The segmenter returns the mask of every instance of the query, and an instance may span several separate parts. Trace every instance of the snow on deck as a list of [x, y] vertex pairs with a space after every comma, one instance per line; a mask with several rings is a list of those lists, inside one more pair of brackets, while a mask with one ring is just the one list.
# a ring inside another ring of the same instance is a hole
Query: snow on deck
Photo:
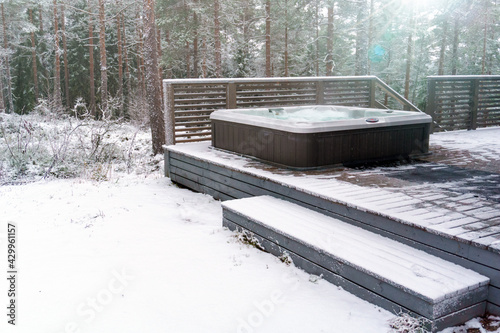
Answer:
[[432, 134], [430, 145], [431, 155], [416, 162], [355, 169], [343, 167], [314, 171], [295, 171], [278, 168], [241, 156], [212, 149], [209, 142], [171, 146], [170, 150], [193, 155], [219, 165], [269, 179], [314, 195], [361, 210], [370, 212], [441, 235], [464, 241], [500, 254], [500, 160], [500, 128], [490, 128], [473, 131], [462, 131]]
[[238, 200], [226, 201], [223, 206], [238, 213], [264, 224], [278, 233], [288, 235], [297, 241], [312, 246], [320, 252], [325, 252], [335, 257], [338, 261], [351, 264], [361, 271], [365, 271], [381, 280], [399, 288], [403, 288], [433, 304], [488, 284], [489, 279], [475, 272], [390, 239], [286, 201], [268, 196], [260, 196]]

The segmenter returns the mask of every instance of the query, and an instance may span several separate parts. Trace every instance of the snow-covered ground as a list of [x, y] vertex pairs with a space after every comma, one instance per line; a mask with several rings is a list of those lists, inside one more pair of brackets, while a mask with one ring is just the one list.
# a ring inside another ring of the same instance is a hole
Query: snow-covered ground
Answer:
[[[235, 234], [221, 227], [221, 204], [209, 196], [178, 188], [163, 176], [160, 159], [145, 155], [148, 133], [143, 131], [134, 138], [134, 146], [130, 142], [133, 134], [125, 135], [132, 128], [124, 127], [114, 142], [123, 144], [115, 147], [131, 152], [127, 157], [105, 164], [106, 171], [83, 172], [72, 179], [42, 179], [43, 172], [35, 173], [25, 185], [13, 185], [4, 179], [0, 191], [0, 252], [2, 277], [0, 281], [1, 332], [288, 332], [391, 332], [390, 323], [396, 316], [350, 294], [318, 277], [310, 275], [238, 240]], [[16, 262], [18, 270], [16, 292], [16, 327], [8, 324], [8, 280], [2, 276], [7, 275], [7, 230], [9, 223], [16, 226]], [[466, 332], [466, 328], [481, 327], [478, 318], [461, 328], [446, 329], [446, 333]], [[4, 175], [9, 173], [7, 163], [3, 163]], [[0, 135], [0, 148], [5, 140]]]

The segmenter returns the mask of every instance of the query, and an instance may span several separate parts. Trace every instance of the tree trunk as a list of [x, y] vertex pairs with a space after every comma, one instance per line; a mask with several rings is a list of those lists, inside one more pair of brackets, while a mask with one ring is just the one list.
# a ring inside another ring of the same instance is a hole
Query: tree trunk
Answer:
[[[163, 77], [163, 73], [161, 64], [162, 54], [161, 32], [161, 31], [158, 27], [156, 34], [157, 33], [156, 38], [157, 36], [157, 43], [158, 61], [158, 73], [160, 81], [161, 82]], [[161, 89], [162, 93], [163, 95], [163, 89]]]
[[[39, 72], [41, 75], [40, 82], [39, 91], [42, 90], [42, 96], [50, 96], [51, 92], [50, 75], [47, 66], [44, 66], [42, 59], [41, 62], [41, 66]], [[43, 8], [40, 4], [38, 8], [39, 24], [39, 33], [42, 37], [44, 34], [43, 15]], [[41, 59], [43, 54], [46, 50], [45, 41], [38, 45], [42, 45], [41, 54]]]
[[219, 0], [214, 0], [214, 29], [215, 51], [215, 63], [216, 77], [222, 77], [221, 51], [220, 28], [219, 12], [220, 10], [219, 4]]
[[71, 110], [71, 104], [69, 84], [69, 68], [68, 59], [67, 42], [65, 26], [65, 7], [63, 3], [61, 6], [61, 23], [62, 33], [63, 49], [63, 53], [65, 80], [65, 91], [66, 107]]
[[289, 66], [288, 61], [289, 63], [288, 36], [288, 0], [285, 0], [285, 27], [284, 56], [284, 76], [287, 77], [289, 76]]
[[186, 32], [185, 41], [185, 53], [186, 77], [189, 78], [191, 77], [191, 69], [190, 62], [191, 58], [190, 47], [189, 39], [188, 38], [190, 25], [189, 20], [189, 8], [187, 4], [184, 0], [184, 20]]
[[[30, 35], [31, 39], [32, 52], [32, 56], [33, 78], [34, 88], [35, 98], [35, 103], [38, 104], [39, 97], [38, 78], [37, 61], [36, 44], [34, 31], [31, 31]], [[34, 26], [33, 15], [33, 11], [30, 7], [29, 12], [30, 23]]]
[[39, 5], [39, 25], [40, 33], [43, 33], [44, 31], [43, 21], [42, 16], [42, 7], [43, 6]]
[[[13, 101], [12, 88], [10, 68], [10, 60], [8, 55], [6, 54], [4, 57], [5, 74], [7, 83], [7, 99], [8, 105], [7, 112], [14, 112], [14, 106]], [[7, 37], [7, 30], [4, 9], [4, 4], [1, 2], [2, 27], [3, 25], [3, 43], [5, 51], [7, 51], [9, 47]]]
[[484, 1], [484, 11], [483, 9], [484, 15], [484, 25], [483, 42], [482, 63], [482, 69], [481, 74], [485, 76], [486, 70], [486, 62], [487, 50], [488, 20], [488, 1]]
[[407, 42], [406, 68], [405, 81], [404, 95], [405, 99], [409, 99], [410, 82], [410, 78], [412, 62], [413, 50], [413, 34], [414, 26], [415, 22], [413, 12], [413, 5], [411, 5], [410, 12], [410, 30]]
[[189, 78], [191, 77], [190, 58], [191, 59], [189, 42], [186, 38], [185, 47], [185, 53], [186, 77]]
[[[486, 61], [487, 61], [486, 65], [487, 69], [486, 75], [492, 75], [493, 69], [493, 61], [495, 52], [490, 52], [487, 56]], [[499, 30], [494, 28], [496, 23], [495, 20], [495, 16], [491, 15], [491, 19], [489, 23], [491, 28], [489, 29], [490, 31], [490, 35], [489, 40], [492, 41], [498, 40], [496, 38], [496, 30]], [[499, 13], [498, 11], [497, 4], [497, 0], [495, 0], [491, 5], [494, 7], [490, 9], [490, 13]]]
[[[127, 44], [127, 40], [125, 30], [125, 26], [126, 25], [122, 24], [122, 43], [123, 47], [124, 69], [124, 74], [127, 88], [127, 92], [124, 103], [126, 108], [123, 110], [127, 110], [127, 112], [124, 111], [124, 117], [129, 117], [128, 108], [130, 104], [130, 98], [132, 90], [131, 81], [131, 77], [129, 67], [128, 48]], [[122, 12], [121, 15], [121, 22], [124, 22], [124, 16]]]
[[103, 114], [107, 111], [108, 105], [108, 86], [107, 67], [105, 33], [105, 11], [104, 0], [99, 0], [99, 30], [100, 60], [101, 84], [101, 109]]
[[53, 0], [54, 24], [55, 54], [55, 62], [54, 85], [54, 107], [56, 112], [62, 111], [61, 85], [60, 61], [60, 57], [59, 52], [60, 54], [59, 38], [58, 17], [57, 4], [57, 0]]
[[334, 17], [334, 10], [335, 2], [332, 0], [328, 7], [327, 12], [328, 19], [327, 32], [327, 46], [326, 69], [326, 76], [333, 76], [333, 51]]
[[315, 11], [315, 68], [316, 76], [319, 76], [319, 5], [318, 0], [316, 0], [315, 3], [316, 6]]
[[[0, 78], [0, 113], [4, 113], [5, 111], [5, 105], [3, 91], [3, 81], [2, 79], [0, 75]], [[0, 74], [1, 76], [2, 72], [1, 69], [2, 61], [0, 58]]]
[[454, 31], [453, 49], [452, 52], [452, 75], [456, 75], [457, 73], [458, 53], [459, 35], [460, 27], [459, 28], [460, 20], [458, 14], [455, 14]]
[[427, 39], [424, 35], [420, 43], [420, 50], [416, 54], [414, 62], [415, 63], [414, 68], [413, 80], [412, 80], [414, 84], [411, 90], [411, 101], [415, 101], [417, 97], [417, 83], [421, 81], [420, 76], [424, 71], [423, 69], [427, 60], [422, 56], [426, 54], [426, 50], [430, 42], [430, 40], [427, 44]]
[[3, 90], [3, 81], [2, 64], [3, 62], [1, 56], [0, 59], [0, 113], [4, 113], [6, 111], [5, 108], [5, 104]]
[[368, 42], [367, 47], [367, 57], [366, 55], [367, 63], [367, 69], [366, 74], [370, 76], [371, 70], [371, 61], [368, 55], [368, 53], [372, 46], [373, 41], [374, 29], [373, 19], [374, 17], [374, 0], [370, 0], [370, 4], [369, 23]]
[[157, 28], [157, 34], [156, 36], [157, 40], [157, 44], [158, 64], [158, 76], [161, 88], [160, 90], [161, 94], [161, 97], [162, 105], [164, 105], [164, 93], [162, 79], [163, 81], [163, 69], [161, 64], [162, 54], [161, 36], [161, 32], [159, 28]]
[[196, 11], [195, 13], [194, 11], [193, 16], [194, 33], [193, 46], [193, 76], [197, 79], [199, 75], [198, 70], [199, 72], [198, 65], [198, 55], [199, 51], [198, 50], [198, 19]]
[[270, 0], [266, 0], [265, 8], [266, 12], [265, 41], [265, 60], [266, 58], [265, 75], [266, 77], [270, 77], [272, 76], [271, 69], [271, 2]]
[[89, 77], [90, 97], [89, 106], [92, 117], [95, 118], [97, 117], [96, 107], [95, 92], [95, 81], [94, 70], [95, 72], [94, 63], [94, 59], [93, 26], [93, 15], [92, 11], [91, 0], [88, 0], [88, 9], [90, 13], [89, 18]]
[[166, 142], [164, 117], [161, 98], [161, 86], [158, 75], [158, 60], [155, 15], [155, 9], [154, 0], [145, 0], [145, 59], [145, 68], [147, 80], [146, 91], [146, 98], [149, 110], [150, 123], [152, 134], [152, 147], [154, 155], [162, 153], [163, 149], [162, 147]]
[[366, 31], [365, 27], [366, 23], [366, 0], [358, 1], [358, 7], [356, 28], [355, 55], [355, 75], [366, 75], [367, 71], [367, 61], [366, 38]]
[[441, 42], [440, 54], [439, 58], [438, 69], [438, 75], [444, 75], [444, 66], [445, 52], [447, 41], [448, 24], [448, 20], [445, 16], [444, 18], [443, 27], [443, 32]]
[[207, 58], [206, 60], [207, 52], [206, 40], [204, 37], [203, 42], [203, 59], [202, 66], [203, 78], [207, 78], [208, 74], [207, 63]]
[[[123, 59], [123, 55], [122, 29], [121, 27], [122, 25], [121, 21], [122, 17], [121, 13], [116, 16], [117, 24], [117, 37], [118, 59], [118, 91], [119, 109], [118, 111], [120, 116], [123, 116]], [[118, 8], [120, 8], [120, 2], [117, 2]]]
[[144, 27], [143, 22], [138, 22], [137, 30], [138, 32], [138, 69], [138, 81], [140, 86], [139, 89], [141, 98], [145, 98], [146, 88], [145, 70], [144, 51]]
[[[166, 48], [168, 49], [170, 45], [170, 30], [167, 29], [165, 32], [165, 36]], [[166, 72], [165, 75], [166, 78], [171, 79], [173, 76], [173, 72], [171, 67], [167, 66], [165, 69]]]

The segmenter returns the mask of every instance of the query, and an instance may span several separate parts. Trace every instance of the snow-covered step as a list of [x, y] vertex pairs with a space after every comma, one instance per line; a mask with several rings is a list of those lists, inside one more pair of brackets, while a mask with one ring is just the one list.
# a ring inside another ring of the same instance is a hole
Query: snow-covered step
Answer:
[[268, 196], [253, 197], [223, 202], [223, 225], [233, 230], [245, 230], [251, 232], [266, 250], [278, 256], [288, 253], [296, 265], [310, 273], [318, 275], [322, 274], [325, 279], [373, 303], [391, 311], [403, 310], [429, 319], [433, 331], [464, 322], [470, 319], [484, 314], [488, 292], [489, 278], [475, 272], [413, 248], [409, 246], [286, 201]]

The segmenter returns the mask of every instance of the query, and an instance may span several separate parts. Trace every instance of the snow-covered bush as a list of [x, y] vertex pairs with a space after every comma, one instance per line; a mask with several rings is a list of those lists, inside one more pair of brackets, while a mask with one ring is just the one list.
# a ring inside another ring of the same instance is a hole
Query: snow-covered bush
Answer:
[[261, 245], [259, 240], [255, 237], [253, 233], [252, 233], [248, 231], [244, 230], [235, 234], [238, 241], [242, 243], [256, 248], [260, 250], [266, 252], [265, 248]]
[[[0, 115], [0, 183], [24, 182], [39, 178], [55, 177], [60, 178], [67, 178], [81, 176], [99, 181], [108, 179], [113, 172], [135, 172], [142, 173], [156, 171], [160, 168], [161, 157], [151, 156], [150, 135], [148, 131], [122, 121], [109, 119], [97, 121], [88, 117], [78, 118], [67, 115], [56, 117], [46, 113], [44, 108], [41, 104], [38, 109], [43, 112], [34, 112], [28, 115], [4, 114]], [[79, 109], [78, 113], [80, 117], [83, 111]]]
[[389, 322], [391, 329], [390, 333], [429, 333], [431, 332], [426, 328], [430, 328], [430, 321], [423, 317], [413, 317], [407, 313], [401, 312], [398, 316], [394, 318]]

